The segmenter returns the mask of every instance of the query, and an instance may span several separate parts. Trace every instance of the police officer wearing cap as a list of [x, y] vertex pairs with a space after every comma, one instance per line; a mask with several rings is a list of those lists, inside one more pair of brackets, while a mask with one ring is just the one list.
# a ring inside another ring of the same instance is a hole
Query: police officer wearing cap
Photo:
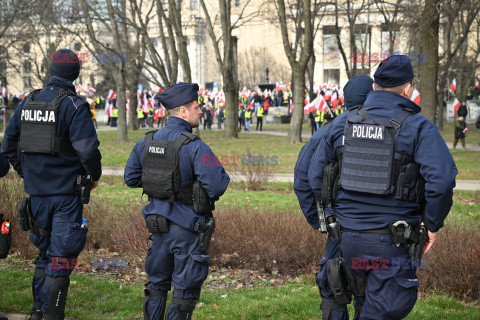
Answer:
[[[225, 191], [229, 182], [229, 177], [218, 162], [213, 161], [215, 156], [209, 147], [192, 133], [192, 128], [197, 128], [202, 114], [198, 102], [198, 85], [191, 83], [180, 83], [169, 88], [155, 97], [167, 110], [169, 117], [164, 128], [159, 131], [151, 131], [135, 145], [126, 165], [124, 178], [127, 186], [135, 188], [140, 187], [149, 197], [149, 202], [142, 211], [148, 229], [152, 234], [145, 265], [145, 269], [150, 279], [146, 285], [143, 309], [145, 319], [155, 320], [162, 319], [191, 319], [195, 305], [200, 296], [201, 286], [207, 277], [209, 256], [207, 251], [215, 226], [213, 215], [214, 203]], [[167, 293], [174, 287], [171, 302], [166, 310]]]
[[[363, 107], [352, 108], [334, 120], [326, 130], [314, 153], [308, 169], [308, 181], [316, 197], [322, 200], [324, 180], [336, 181], [338, 191], [328, 205], [324, 205], [325, 215], [332, 215], [332, 225], [339, 228], [328, 229], [329, 233], [339, 230], [341, 257], [327, 261], [328, 284], [335, 289], [335, 303], [328, 299], [322, 299], [322, 319], [348, 319], [345, 306], [350, 302], [350, 293], [355, 296], [355, 319], [403, 319], [412, 310], [417, 298], [418, 280], [416, 272], [422, 253], [428, 252], [435, 240], [436, 232], [443, 227], [445, 219], [452, 205], [452, 197], [457, 169], [447, 146], [433, 123], [419, 113], [422, 109], [410, 99], [413, 93], [412, 82], [414, 75], [408, 56], [394, 55], [381, 62], [374, 75], [374, 91], [369, 93]], [[324, 172], [331, 173], [335, 164], [339, 167], [336, 180], [330, 176], [326, 177]]]
[[[310, 161], [319, 143], [324, 137], [325, 132], [331, 124], [327, 124], [316, 131], [301, 150], [296, 163], [294, 174], [294, 190], [305, 218], [314, 230], [322, 231], [321, 224], [317, 210], [317, 202], [314, 194], [308, 182], [308, 170], [310, 165]], [[340, 117], [346, 117], [350, 109], [358, 106], [362, 106], [368, 94], [372, 89], [373, 80], [368, 75], [358, 75], [349, 80], [343, 89], [345, 102], [347, 112]], [[335, 297], [328, 283], [326, 265], [327, 261], [340, 256], [339, 241], [333, 240], [331, 235], [329, 235], [327, 241], [324, 255], [319, 263], [320, 269], [316, 277], [316, 281], [320, 291], [321, 297], [328, 302], [335, 303]], [[332, 319], [341, 319], [347, 311], [346, 307], [333, 311]], [[324, 310], [324, 318], [328, 320], [328, 316]]]
[[99, 143], [91, 118], [88, 102], [76, 95], [73, 82], [79, 76], [80, 66], [77, 55], [69, 49], [62, 49], [52, 53], [50, 68], [51, 79], [44, 89], [31, 92], [19, 105], [7, 127], [2, 146], [2, 154], [8, 158], [13, 167], [24, 179], [25, 192], [30, 195], [30, 201], [21, 201], [23, 210], [30, 219], [31, 242], [41, 251], [35, 261], [36, 266], [32, 285], [33, 297], [33, 307], [30, 319], [64, 319], [64, 312], [69, 284], [69, 277], [74, 268], [75, 260], [85, 246], [87, 230], [86, 224], [82, 226], [83, 203], [80, 190], [87, 187], [77, 184], [78, 179], [91, 181], [88, 187], [95, 188], [101, 175], [101, 155], [98, 149]]

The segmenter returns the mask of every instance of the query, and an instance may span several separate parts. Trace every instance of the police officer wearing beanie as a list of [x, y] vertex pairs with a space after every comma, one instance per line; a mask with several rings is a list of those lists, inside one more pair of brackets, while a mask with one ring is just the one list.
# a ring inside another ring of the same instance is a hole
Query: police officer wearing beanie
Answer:
[[76, 95], [73, 82], [79, 76], [80, 66], [77, 55], [69, 49], [62, 49], [52, 53], [50, 68], [51, 79], [44, 89], [31, 92], [19, 105], [7, 127], [2, 146], [2, 154], [8, 158], [13, 167], [24, 180], [25, 192], [30, 195], [30, 211], [34, 224], [30, 223], [30, 240], [41, 251], [35, 261], [36, 266], [32, 285], [33, 297], [33, 307], [30, 319], [63, 320], [69, 282], [69, 277], [74, 268], [75, 260], [85, 246], [87, 230], [86, 225], [82, 227], [83, 206], [80, 193], [82, 187], [76, 183], [79, 176], [91, 178], [91, 189], [95, 188], [101, 175], [101, 155], [98, 149], [99, 143], [91, 118], [88, 102]]
[[[209, 147], [192, 133], [192, 128], [197, 128], [202, 114], [198, 102], [198, 85], [191, 83], [182, 83], [172, 86], [155, 97], [167, 110], [169, 117], [164, 128], [159, 131], [151, 131], [135, 145], [126, 164], [124, 178], [127, 186], [135, 188], [140, 187], [149, 197], [150, 203], [145, 206], [142, 211], [148, 229], [152, 234], [152, 242], [148, 249], [145, 268], [150, 280], [146, 285], [143, 309], [145, 319], [155, 320], [162, 319], [180, 320], [191, 319], [195, 305], [200, 296], [201, 286], [207, 277], [209, 256], [207, 250], [215, 225], [212, 213], [215, 201], [225, 192], [229, 182], [229, 177], [224, 170]], [[166, 310], [167, 293], [174, 287], [171, 302]]]
[[[308, 175], [310, 163], [313, 155], [319, 143], [324, 137], [326, 131], [331, 125], [327, 124], [316, 131], [301, 150], [296, 163], [294, 174], [294, 190], [299, 202], [299, 204], [306, 219], [313, 229], [321, 231], [315, 196], [308, 182]], [[358, 106], [362, 106], [368, 94], [372, 89], [373, 80], [368, 76], [363, 74], [354, 77], [348, 81], [343, 90], [345, 102], [346, 112], [338, 117], [347, 117], [348, 111], [352, 108]], [[324, 255], [319, 263], [320, 269], [317, 275], [316, 280], [322, 299], [335, 303], [335, 298], [329, 285], [327, 279], [326, 265], [327, 261], [340, 256], [339, 242], [333, 240], [331, 236], [328, 236]], [[332, 315], [334, 319], [347, 312], [346, 307], [334, 311]]]
[[[308, 181], [316, 197], [321, 199], [324, 168], [339, 164], [338, 192], [330, 204], [324, 207], [326, 215], [333, 215], [341, 229], [341, 257], [327, 262], [328, 285], [335, 285], [335, 301], [322, 299], [322, 319], [348, 319], [346, 304], [350, 302], [350, 293], [355, 295], [355, 319], [403, 319], [412, 310], [417, 298], [418, 281], [416, 269], [420, 261], [412, 261], [420, 252], [427, 253], [434, 243], [436, 232], [442, 227], [452, 204], [452, 196], [457, 170], [447, 146], [433, 123], [419, 113], [422, 109], [410, 99], [413, 93], [412, 82], [414, 75], [408, 56], [394, 55], [381, 62], [374, 75], [374, 91], [370, 92], [362, 107], [353, 108], [335, 119], [327, 128], [313, 155], [308, 171]], [[339, 274], [349, 277], [348, 287], [338, 285]], [[426, 233], [428, 238], [423, 245], [421, 239]], [[428, 231], [421, 226], [422, 221]]]

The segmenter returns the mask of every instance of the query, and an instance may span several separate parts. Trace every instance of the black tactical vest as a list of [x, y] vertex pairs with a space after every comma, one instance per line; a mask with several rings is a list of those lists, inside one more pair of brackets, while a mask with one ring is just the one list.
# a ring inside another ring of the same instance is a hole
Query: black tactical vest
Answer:
[[27, 100], [21, 111], [21, 130], [18, 148], [18, 152], [31, 153], [38, 153], [54, 155], [62, 154], [75, 156], [76, 154], [68, 137], [56, 137], [58, 122], [58, 109], [63, 99], [70, 95], [75, 95], [75, 93], [69, 90], [61, 90], [53, 101], [46, 102], [34, 101], [35, 96], [42, 90], [36, 90], [28, 95]]
[[[344, 144], [341, 156], [340, 176], [338, 186], [344, 190], [390, 196], [396, 194], [398, 176], [402, 167], [407, 163], [412, 163], [413, 159], [403, 154], [396, 152], [396, 143], [401, 125], [406, 118], [414, 113], [409, 110], [403, 109], [391, 119], [382, 118], [373, 120], [369, 119], [363, 106], [356, 109], [350, 110], [344, 132]], [[419, 172], [413, 179], [417, 181]]]
[[187, 204], [192, 204], [192, 193], [193, 181], [182, 184], [180, 178], [178, 150], [183, 146], [198, 138], [190, 132], [183, 132], [177, 139], [172, 142], [164, 140], [154, 140], [153, 136], [156, 131], [151, 131], [146, 134], [145, 143], [145, 149], [143, 154], [142, 167], [142, 180], [143, 192], [149, 196], [161, 199], [168, 199], [171, 204], [175, 199]]

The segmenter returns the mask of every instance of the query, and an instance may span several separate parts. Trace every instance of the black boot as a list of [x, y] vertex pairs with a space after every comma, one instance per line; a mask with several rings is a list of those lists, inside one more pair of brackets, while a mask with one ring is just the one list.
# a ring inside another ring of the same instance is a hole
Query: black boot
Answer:
[[28, 320], [41, 320], [43, 316], [43, 312], [42, 314], [41, 310], [32, 310], [30, 317], [29, 316]]

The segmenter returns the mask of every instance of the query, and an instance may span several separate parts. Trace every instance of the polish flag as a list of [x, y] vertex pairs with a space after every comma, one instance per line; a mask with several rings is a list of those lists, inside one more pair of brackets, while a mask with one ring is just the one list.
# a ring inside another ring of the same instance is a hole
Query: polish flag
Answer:
[[109, 104], [109, 106], [107, 112], [108, 117], [111, 117], [112, 116], [113, 104]]
[[81, 84], [79, 84], [77, 85], [78, 91], [85, 92], [85, 90]]
[[112, 100], [115, 99], [116, 95], [116, 93], [111, 89], [110, 88], [107, 98], [108, 100]]
[[455, 91], [456, 93], [456, 79], [453, 79], [452, 84], [451, 82], [450, 87], [454, 93]]
[[324, 99], [327, 101], [331, 100], [332, 96], [332, 92], [331, 90], [327, 90], [325, 93]]
[[126, 101], [126, 110], [128, 113], [130, 106], [130, 100], [127, 96]]
[[331, 98], [331, 101], [332, 107], [335, 111], [336, 110], [338, 101], [337, 92], [334, 92]]
[[110, 106], [110, 104], [109, 100], [106, 100], [105, 103], [105, 112], [107, 112], [107, 114]]
[[455, 99], [453, 103], [454, 111], [454, 118], [456, 115], [457, 111], [461, 104], [458, 100], [459, 99]]
[[414, 89], [413, 94], [411, 98], [412, 101], [418, 105], [420, 105], [421, 97], [421, 96], [418, 90]]
[[253, 98], [250, 104], [249, 103], [248, 109], [254, 109], [254, 100]]
[[319, 99], [316, 102], [315, 107], [317, 110], [326, 111], [328, 110], [328, 106], [324, 98], [320, 95], [317, 98]]
[[476, 88], [480, 89], [480, 83], [479, 81], [476, 85]]
[[316, 110], [315, 105], [317, 101], [318, 98], [314, 99], [311, 103], [306, 104], [304, 107], [304, 114], [309, 114], [307, 113], [314, 112]]
[[7, 96], [7, 91], [5, 87], [0, 88], [2, 89], [2, 96], [5, 97]]
[[92, 83], [89, 83], [89, 91], [93, 93], [97, 92], [95, 91], [97, 90], [93, 87]]

